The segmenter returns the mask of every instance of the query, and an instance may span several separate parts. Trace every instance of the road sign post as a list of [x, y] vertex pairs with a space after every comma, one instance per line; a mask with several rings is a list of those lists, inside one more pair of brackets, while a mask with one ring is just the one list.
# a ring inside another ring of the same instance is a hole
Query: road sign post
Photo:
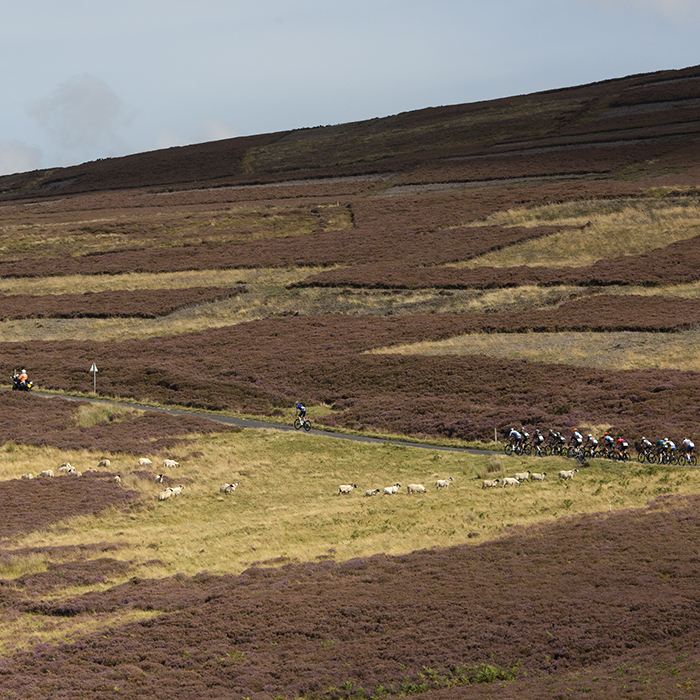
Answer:
[[93, 373], [93, 393], [96, 393], [96, 377], [98, 370], [96, 364], [93, 362], [91, 367], [89, 371]]

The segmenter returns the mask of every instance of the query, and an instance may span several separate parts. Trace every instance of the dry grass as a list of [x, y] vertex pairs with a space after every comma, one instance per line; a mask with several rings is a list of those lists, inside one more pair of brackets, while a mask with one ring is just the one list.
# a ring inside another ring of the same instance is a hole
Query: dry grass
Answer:
[[597, 333], [591, 332], [492, 334], [472, 334], [460, 336], [437, 342], [424, 342], [367, 351], [372, 354], [437, 355], [483, 355], [494, 357], [557, 363], [611, 370], [636, 369], [672, 369], [700, 371], [700, 330], [673, 334], [636, 332]]
[[581, 227], [577, 230], [563, 232], [487, 254], [467, 263], [457, 263], [456, 267], [476, 267], [480, 266], [507, 267], [518, 265], [557, 267], [590, 265], [600, 260], [641, 253], [700, 235], [700, 207], [691, 200], [650, 198], [641, 200], [628, 200], [572, 202], [497, 213], [480, 223], [487, 225], [522, 226], [556, 225]]

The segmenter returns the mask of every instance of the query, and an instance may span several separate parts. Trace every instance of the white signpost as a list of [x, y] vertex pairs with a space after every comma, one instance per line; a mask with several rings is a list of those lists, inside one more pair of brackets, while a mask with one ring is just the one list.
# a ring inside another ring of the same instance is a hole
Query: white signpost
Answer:
[[93, 362], [91, 367], [89, 371], [93, 373], [93, 390], [95, 394], [96, 392], [96, 375], [98, 371], [96, 364]]

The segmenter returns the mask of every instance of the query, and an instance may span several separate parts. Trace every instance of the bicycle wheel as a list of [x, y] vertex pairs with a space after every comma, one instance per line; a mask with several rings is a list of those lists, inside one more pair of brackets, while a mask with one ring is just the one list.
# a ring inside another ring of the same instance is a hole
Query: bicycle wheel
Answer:
[[504, 449], [505, 454], [510, 456], [513, 452], [513, 448], [512, 444], [507, 444]]
[[697, 466], [697, 458], [694, 454], [690, 456], [688, 464], [691, 466]]
[[552, 449], [551, 445], [545, 445], [542, 449], [542, 453], [546, 456], [550, 456], [552, 453]]
[[300, 430], [301, 426], [301, 422], [297, 417], [294, 422], [294, 427], [296, 430]]
[[303, 427], [306, 432], [310, 431], [311, 427], [311, 425], [308, 420], [305, 420], [303, 424]]
[[532, 455], [532, 446], [528, 444], [523, 447], [523, 453], [526, 455]]
[[646, 460], [646, 453], [644, 452], [639, 452], [637, 455], [637, 461], [640, 463], [644, 463]]

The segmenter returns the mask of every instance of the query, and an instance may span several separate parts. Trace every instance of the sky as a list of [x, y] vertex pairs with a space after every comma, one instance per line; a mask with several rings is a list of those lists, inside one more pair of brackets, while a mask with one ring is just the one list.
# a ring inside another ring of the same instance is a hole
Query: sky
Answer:
[[0, 0], [0, 175], [76, 164], [92, 160], [233, 137], [370, 119], [433, 106], [475, 102], [666, 69], [678, 69], [700, 64], [700, 0], [117, 0], [34, 0], [27, 2]]

